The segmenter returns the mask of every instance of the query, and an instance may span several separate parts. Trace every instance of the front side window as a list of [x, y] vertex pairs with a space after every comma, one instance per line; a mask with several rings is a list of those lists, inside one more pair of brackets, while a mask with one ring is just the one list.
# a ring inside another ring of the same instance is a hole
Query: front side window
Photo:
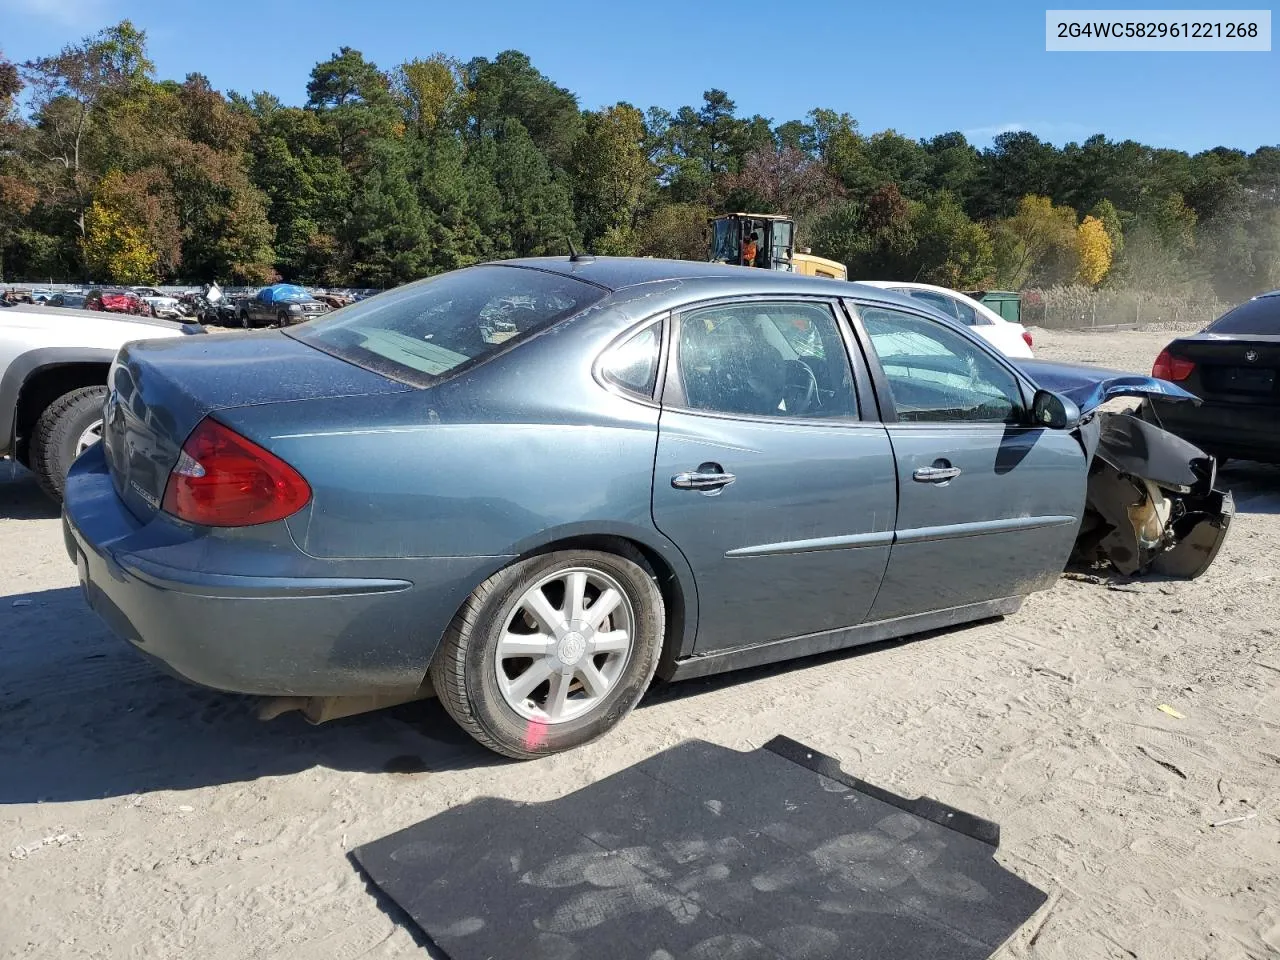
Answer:
[[400, 380], [422, 386], [467, 364], [498, 352], [508, 342], [546, 328], [587, 308], [607, 295], [605, 289], [565, 275], [526, 268], [486, 265], [456, 271], [400, 287], [283, 331], [287, 335], [353, 363]]
[[1018, 379], [984, 349], [942, 323], [883, 307], [861, 306], [858, 312], [888, 381], [899, 420], [909, 422], [1021, 422], [1023, 406]]
[[752, 416], [822, 418], [856, 417], [857, 407], [849, 361], [832, 311], [828, 305], [793, 302], [751, 302], [710, 307], [690, 312], [680, 318], [676, 357], [687, 406], [696, 410]]

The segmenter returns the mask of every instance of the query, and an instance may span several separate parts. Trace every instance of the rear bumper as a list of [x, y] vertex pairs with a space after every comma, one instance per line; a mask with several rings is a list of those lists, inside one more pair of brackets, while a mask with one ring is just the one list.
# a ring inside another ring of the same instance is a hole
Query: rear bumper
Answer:
[[1280, 409], [1240, 404], [1226, 404], [1206, 401], [1198, 406], [1188, 402], [1171, 402], [1149, 397], [1144, 403], [1144, 418], [1183, 438], [1215, 456], [1280, 463]]
[[[436, 582], [421, 584], [402, 578], [350, 575], [351, 561], [327, 563], [300, 554], [285, 558], [279, 544], [256, 539], [202, 546], [198, 535], [164, 519], [142, 525], [117, 497], [98, 447], [81, 456], [68, 476], [63, 511], [64, 540], [69, 556], [77, 565], [86, 601], [116, 634], [184, 680], [220, 690], [259, 695], [348, 696], [415, 690], [421, 683], [439, 638], [472, 583], [450, 560], [418, 561], [414, 572]], [[270, 570], [271, 576], [244, 575], [239, 570]]]

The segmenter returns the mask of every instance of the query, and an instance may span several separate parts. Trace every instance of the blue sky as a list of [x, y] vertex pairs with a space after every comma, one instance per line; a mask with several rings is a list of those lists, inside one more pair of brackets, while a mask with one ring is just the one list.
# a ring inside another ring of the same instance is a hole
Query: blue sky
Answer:
[[799, 117], [816, 105], [851, 112], [866, 133], [891, 127], [913, 138], [959, 129], [980, 145], [1000, 130], [1025, 128], [1059, 144], [1096, 133], [1193, 151], [1224, 145], [1249, 149], [1280, 142], [1280, 53], [1047, 53], [1044, 49], [1044, 5], [998, 0], [981, 3], [781, 3], [611, 2], [476, 0], [439, 2], [221, 0], [197, 4], [174, 0], [0, 0], [0, 50], [18, 62], [48, 52], [125, 16], [147, 31], [159, 76], [176, 78], [202, 71], [219, 89], [269, 90], [291, 104], [302, 102], [309, 69], [345, 43], [384, 67], [439, 51], [464, 59], [512, 48], [523, 50], [544, 73], [576, 93], [586, 108], [626, 100], [639, 106], [697, 104], [704, 89], [725, 88], [744, 114], [760, 113], [778, 122]]

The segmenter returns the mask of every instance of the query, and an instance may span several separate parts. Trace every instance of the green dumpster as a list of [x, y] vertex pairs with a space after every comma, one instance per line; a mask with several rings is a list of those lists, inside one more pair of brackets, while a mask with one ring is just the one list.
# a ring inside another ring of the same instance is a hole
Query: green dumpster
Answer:
[[1006, 320], [1021, 323], [1021, 297], [1017, 292], [1003, 291], [975, 291], [966, 294], [982, 303]]

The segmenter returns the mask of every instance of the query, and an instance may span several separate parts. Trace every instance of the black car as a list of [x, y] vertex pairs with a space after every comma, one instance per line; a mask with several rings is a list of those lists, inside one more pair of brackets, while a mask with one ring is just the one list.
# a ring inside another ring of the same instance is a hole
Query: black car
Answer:
[[1280, 290], [1258, 296], [1232, 309], [1199, 333], [1174, 340], [1157, 357], [1151, 375], [1174, 383], [1203, 399], [1200, 405], [1174, 403], [1153, 398], [1143, 401], [1146, 417], [1221, 459], [1236, 458], [1280, 464]]
[[87, 297], [83, 294], [71, 293], [59, 293], [50, 298], [47, 302], [47, 305], [55, 307], [79, 309], [85, 309]]

